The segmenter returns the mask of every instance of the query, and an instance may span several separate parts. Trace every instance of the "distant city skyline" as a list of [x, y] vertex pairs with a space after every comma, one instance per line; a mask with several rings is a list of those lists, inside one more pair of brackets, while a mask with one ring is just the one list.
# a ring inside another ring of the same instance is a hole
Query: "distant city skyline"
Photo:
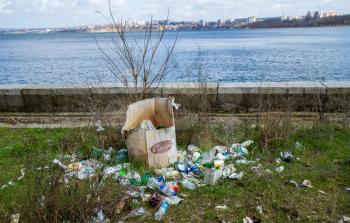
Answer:
[[[341, 14], [350, 14], [350, 5], [348, 0], [262, 0], [258, 1], [248, 0], [232, 0], [228, 1], [220, 0], [147, 0], [111, 0], [115, 16], [119, 18], [141, 21], [148, 20], [151, 15], [156, 19], [165, 19], [168, 9], [170, 9], [170, 20], [181, 21], [201, 20], [212, 21], [219, 19], [241, 18], [251, 16], [262, 17], [266, 17], [286, 15], [306, 15], [306, 11], [323, 11], [330, 12], [335, 11]], [[93, 25], [106, 24], [108, 21], [95, 11], [100, 11], [103, 15], [107, 15], [107, 0], [4, 0], [0, 0], [0, 28], [33, 28], [56, 27], [64, 27], [84, 25]]]

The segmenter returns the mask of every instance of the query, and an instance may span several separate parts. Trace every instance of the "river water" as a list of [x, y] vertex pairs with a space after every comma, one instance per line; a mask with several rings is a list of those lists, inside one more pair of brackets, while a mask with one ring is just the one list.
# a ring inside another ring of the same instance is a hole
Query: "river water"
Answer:
[[[350, 27], [328, 27], [324, 28], [263, 29], [238, 30], [222, 31], [196, 31], [180, 32], [171, 63], [174, 68], [166, 78], [166, 82], [181, 82], [196, 81], [198, 67], [202, 69], [202, 74], [211, 82], [281, 81], [350, 80]], [[108, 83], [117, 81], [108, 69], [97, 46], [96, 41], [106, 50], [111, 44], [113, 34], [109, 33], [98, 34], [80, 33], [68, 33], [64, 34], [0, 34], [0, 84], [80, 84], [99, 81]], [[175, 39], [176, 33], [170, 32], [165, 37], [164, 44], [168, 45]], [[129, 33], [128, 38], [138, 41], [142, 39], [142, 33]]]

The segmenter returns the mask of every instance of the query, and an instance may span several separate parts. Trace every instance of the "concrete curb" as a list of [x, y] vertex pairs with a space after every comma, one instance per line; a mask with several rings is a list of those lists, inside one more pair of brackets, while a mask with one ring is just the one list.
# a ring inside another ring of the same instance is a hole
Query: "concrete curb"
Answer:
[[[185, 105], [191, 110], [196, 110], [201, 102], [198, 96], [205, 96], [209, 101], [211, 109], [220, 112], [225, 112], [250, 111], [258, 108], [257, 103], [261, 103], [261, 100], [274, 103], [269, 109], [279, 108], [281, 104], [289, 100], [293, 99], [293, 110], [308, 110], [312, 107], [325, 110], [342, 112], [348, 106], [344, 105], [349, 102], [350, 92], [350, 81], [326, 81], [322, 82], [314, 81], [309, 81], [305, 82], [262, 82], [206, 83], [205, 85], [197, 83], [166, 83], [162, 84], [157, 88], [151, 88], [149, 97], [160, 96], [175, 96], [177, 101]], [[127, 98], [128, 90], [120, 84], [112, 84], [101, 86], [67, 85], [26, 85], [0, 85], [0, 112], [83, 112], [91, 112], [94, 105], [101, 103], [100, 107], [107, 111], [113, 111], [118, 109], [118, 104], [122, 103], [123, 99]]]

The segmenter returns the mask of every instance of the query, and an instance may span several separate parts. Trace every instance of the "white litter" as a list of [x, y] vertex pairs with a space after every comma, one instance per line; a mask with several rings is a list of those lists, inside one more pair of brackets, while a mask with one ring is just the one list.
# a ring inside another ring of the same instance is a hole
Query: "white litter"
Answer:
[[310, 188], [312, 188], [312, 186], [311, 181], [305, 179], [302, 183], [302, 186]]
[[96, 128], [97, 133], [98, 132], [101, 132], [105, 130], [102, 125], [102, 122], [99, 120], [97, 120], [95, 124]]
[[282, 166], [278, 166], [280, 167], [275, 168], [275, 171], [279, 172], [283, 172], [284, 171], [284, 167]]
[[263, 212], [261, 204], [260, 206], [259, 204], [256, 208], [256, 210], [258, 214], [262, 214]]
[[228, 208], [226, 205], [218, 205], [214, 208], [217, 209], [219, 209], [224, 210]]
[[327, 193], [321, 190], [318, 190], [319, 193], [323, 194], [327, 194]]
[[248, 217], [243, 218], [243, 221], [241, 222], [246, 223], [254, 223], [252, 219]]

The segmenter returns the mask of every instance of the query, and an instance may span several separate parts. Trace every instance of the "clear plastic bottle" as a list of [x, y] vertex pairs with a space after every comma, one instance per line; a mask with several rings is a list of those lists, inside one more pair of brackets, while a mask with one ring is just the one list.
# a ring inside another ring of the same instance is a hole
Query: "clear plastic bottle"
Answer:
[[152, 177], [150, 178], [149, 179], [147, 183], [147, 186], [151, 188], [151, 189], [155, 189], [160, 187], [161, 185], [161, 184], [156, 178]]
[[195, 190], [196, 186], [195, 184], [191, 182], [187, 179], [183, 179], [185, 180], [181, 181], [182, 186], [187, 189], [191, 190]]
[[168, 185], [164, 183], [165, 184], [161, 184], [159, 187], [159, 190], [164, 194], [168, 196], [176, 196], [176, 192], [172, 189], [174, 188], [169, 187]]
[[167, 212], [169, 208], [169, 201], [168, 203], [167, 199], [164, 199], [161, 204], [159, 209], [155, 214], [155, 219], [156, 221], [160, 221], [164, 216]]

